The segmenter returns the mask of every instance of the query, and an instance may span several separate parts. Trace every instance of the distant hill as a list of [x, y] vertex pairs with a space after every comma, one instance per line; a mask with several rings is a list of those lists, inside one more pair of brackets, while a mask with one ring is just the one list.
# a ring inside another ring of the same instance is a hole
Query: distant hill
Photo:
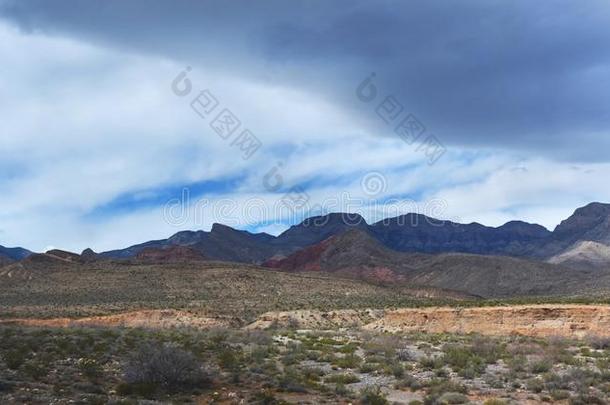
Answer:
[[0, 258], [9, 259], [12, 261], [16, 261], [21, 260], [32, 254], [32, 252], [26, 249], [18, 247], [14, 248], [8, 248], [0, 245]]
[[257, 263], [272, 255], [275, 250], [269, 243], [274, 237], [265, 233], [253, 234], [246, 231], [242, 231], [220, 224], [214, 224], [210, 232], [200, 231], [182, 231], [167, 239], [152, 241], [132, 246], [128, 248], [101, 253], [99, 257], [119, 259], [135, 257], [144, 250], [150, 248], [161, 249], [171, 246], [179, 246], [188, 247], [208, 258], [216, 260], [250, 263]]
[[57, 251], [50, 251], [50, 253], [32, 254], [22, 260], [0, 268], [0, 283], [6, 282], [6, 279], [21, 280], [29, 280], [41, 278], [45, 278], [56, 272], [69, 271], [78, 267], [79, 262], [74, 257], [68, 256], [63, 256], [64, 253], [70, 254], [69, 252]]
[[155, 248], [149, 247], [142, 250], [136, 255], [135, 260], [142, 263], [172, 263], [191, 262], [208, 260], [205, 256], [194, 249], [187, 247], [175, 245], [176, 246], [170, 246], [163, 248]]
[[[573, 249], [579, 242], [594, 242], [602, 246], [610, 246], [610, 204], [592, 203], [576, 210], [574, 214], [564, 221], [552, 232], [539, 225], [518, 221], [512, 221], [498, 227], [489, 227], [476, 223], [466, 224], [444, 221], [413, 213], [386, 219], [370, 225], [358, 214], [336, 213], [308, 218], [301, 223], [291, 227], [277, 237], [263, 233], [255, 234], [215, 223], [210, 232], [200, 231], [182, 231], [167, 239], [152, 241], [113, 251], [102, 253], [100, 257], [113, 258], [132, 258], [145, 248], [163, 248], [169, 246], [185, 246], [193, 249], [210, 259], [258, 264], [273, 258], [277, 259], [355, 228], [366, 233], [387, 248], [400, 252], [437, 254], [448, 253], [462, 253], [482, 255], [507, 256], [557, 262], [554, 258]], [[598, 255], [588, 266], [610, 268], [610, 262]], [[579, 255], [586, 261], [588, 256]]]

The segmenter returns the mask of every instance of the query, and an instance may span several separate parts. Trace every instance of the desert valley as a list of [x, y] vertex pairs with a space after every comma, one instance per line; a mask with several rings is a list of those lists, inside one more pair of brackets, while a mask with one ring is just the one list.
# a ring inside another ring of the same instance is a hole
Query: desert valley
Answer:
[[[5, 402], [50, 403], [129, 403], [144, 400], [205, 403], [439, 403], [606, 403], [610, 390], [610, 204], [592, 203], [575, 211], [552, 232], [536, 224], [513, 221], [495, 229], [474, 223], [459, 224], [411, 214], [368, 225], [362, 217], [338, 213], [310, 218], [279, 235], [253, 234], [216, 223], [210, 231], [184, 231], [164, 240], [152, 241], [118, 250], [96, 253], [89, 249], [79, 254], [58, 250], [35, 254], [23, 248], [2, 248], [0, 274], [1, 396]], [[130, 369], [138, 362], [142, 376]]]
[[610, 124], [610, 0], [254, 0], [0, 0], [0, 405], [320, 405], [610, 405]]

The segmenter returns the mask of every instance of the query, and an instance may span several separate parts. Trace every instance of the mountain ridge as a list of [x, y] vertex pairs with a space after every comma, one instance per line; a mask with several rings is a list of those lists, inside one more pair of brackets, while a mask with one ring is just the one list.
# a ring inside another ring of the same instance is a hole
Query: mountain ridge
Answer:
[[[280, 259], [307, 247], [315, 245], [331, 237], [356, 229], [366, 233], [387, 248], [397, 252], [434, 254], [459, 253], [525, 258], [558, 263], [565, 259], [567, 263], [610, 267], [610, 258], [606, 259], [605, 246], [610, 246], [610, 204], [594, 202], [577, 209], [552, 231], [540, 225], [517, 220], [509, 221], [499, 227], [491, 227], [475, 222], [466, 224], [437, 219], [416, 213], [409, 213], [368, 224], [361, 215], [352, 213], [333, 213], [310, 217], [290, 227], [277, 236], [236, 229], [216, 222], [209, 231], [197, 230], [180, 231], [165, 239], [152, 240], [124, 248], [98, 253], [87, 251], [85, 260], [134, 258], [145, 249], [165, 249], [175, 246], [188, 247], [202, 257], [214, 260], [260, 264], [273, 258]], [[5, 248], [0, 246], [0, 266], [22, 260], [33, 253], [22, 248]], [[586, 252], [578, 252], [579, 246], [586, 242], [595, 243], [586, 245]]]
[[24, 248], [18, 247], [10, 248], [0, 245], [0, 265], [9, 263], [16, 261], [22, 260], [34, 253]]
[[596, 202], [579, 208], [552, 231], [540, 225], [517, 220], [509, 221], [499, 227], [491, 227], [474, 222], [466, 224], [436, 219], [418, 213], [409, 213], [368, 224], [362, 216], [352, 213], [332, 213], [308, 218], [275, 236], [264, 233], [254, 233], [215, 223], [210, 231], [180, 231], [166, 239], [146, 242], [123, 249], [100, 253], [101, 257], [112, 258], [130, 258], [146, 247], [161, 248], [175, 245], [191, 247], [210, 259], [259, 264], [269, 259], [285, 257], [301, 249], [317, 244], [334, 235], [338, 235], [352, 229], [358, 229], [369, 234], [386, 247], [399, 252], [438, 254], [445, 253], [464, 253], [486, 255], [519, 257], [547, 261], [568, 250], [577, 242], [590, 241], [610, 245], [610, 205]]

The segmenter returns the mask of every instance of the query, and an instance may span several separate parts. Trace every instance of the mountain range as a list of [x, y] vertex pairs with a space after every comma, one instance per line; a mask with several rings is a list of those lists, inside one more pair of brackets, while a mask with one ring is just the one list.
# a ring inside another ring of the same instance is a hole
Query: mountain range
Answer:
[[[610, 255], [610, 204], [592, 203], [578, 209], [552, 232], [540, 225], [519, 221], [512, 221], [498, 227], [489, 227], [476, 223], [464, 224], [441, 220], [413, 213], [383, 220], [369, 225], [359, 214], [336, 213], [308, 218], [301, 223], [291, 227], [277, 237], [264, 233], [252, 233], [216, 223], [210, 231], [181, 231], [166, 239], [150, 241], [125, 248], [101, 253], [97, 256], [104, 258], [123, 259], [136, 257], [143, 249], [163, 249], [173, 246], [189, 247], [209, 259], [259, 264], [275, 256], [284, 256], [352, 229], [364, 231], [384, 246], [397, 252], [442, 253], [465, 253], [485, 255], [497, 255], [529, 258], [557, 263], [568, 261], [572, 263], [601, 264], [607, 262]], [[33, 252], [23, 248], [6, 248], [0, 245], [0, 260], [6, 262], [23, 260]], [[86, 254], [92, 256], [93, 252], [88, 248]]]
[[308, 218], [300, 224], [291, 227], [277, 237], [264, 233], [252, 233], [236, 229], [220, 224], [214, 224], [211, 231], [182, 231], [167, 239], [151, 241], [122, 249], [101, 253], [100, 257], [118, 259], [132, 258], [145, 249], [163, 249], [173, 246], [189, 247], [209, 259], [257, 264], [273, 258], [280, 258], [323, 241], [328, 238], [354, 229], [362, 231], [388, 249], [399, 252], [436, 254], [445, 253], [460, 253], [515, 257], [555, 263], [567, 262], [574, 266], [593, 267], [604, 266], [610, 263], [610, 204], [593, 203], [578, 209], [552, 232], [540, 225], [517, 221], [512, 221], [498, 227], [489, 227], [476, 223], [464, 224], [440, 220], [417, 214], [408, 214], [369, 224], [359, 214], [336, 213]]
[[358, 214], [336, 213], [308, 218], [277, 236], [234, 229], [223, 224], [214, 224], [210, 231], [181, 231], [166, 239], [149, 241], [122, 249], [99, 253], [87, 249], [80, 255], [59, 250], [37, 255], [23, 248], [0, 248], [0, 267], [36, 263], [37, 269], [47, 260], [60, 265], [106, 260], [152, 263], [172, 263], [210, 260], [251, 264], [292, 272], [326, 272], [340, 276], [385, 283], [406, 283], [461, 291], [482, 296], [512, 295], [542, 293], [548, 290], [576, 289], [578, 285], [586, 285], [591, 280], [606, 280], [606, 270], [610, 273], [610, 204], [592, 203], [578, 209], [551, 232], [540, 225], [514, 220], [498, 227], [489, 227], [476, 223], [464, 224], [440, 220], [417, 214], [408, 214], [369, 224]]

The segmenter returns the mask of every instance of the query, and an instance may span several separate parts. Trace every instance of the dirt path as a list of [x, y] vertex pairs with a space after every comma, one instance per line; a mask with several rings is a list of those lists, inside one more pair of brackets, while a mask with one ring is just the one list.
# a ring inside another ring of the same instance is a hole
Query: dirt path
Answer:
[[[449, 307], [407, 308], [392, 310], [347, 310], [325, 311], [306, 310], [264, 313], [254, 322], [244, 327], [248, 329], [265, 329], [273, 327], [294, 327], [302, 329], [318, 329], [361, 328], [366, 330], [396, 333], [404, 332], [457, 333], [477, 333], [489, 335], [509, 335], [583, 337], [589, 335], [610, 336], [610, 306], [594, 305], [564, 305], [542, 304], [498, 307], [453, 308]], [[198, 316], [187, 312], [174, 310], [144, 310], [105, 316], [99, 316], [76, 319], [63, 318], [47, 319], [23, 319], [1, 320], [0, 324], [16, 324], [30, 326], [53, 327], [87, 326], [104, 327], [141, 327], [158, 328], [189, 327], [198, 328], [231, 327], [230, 322], [224, 319]]]

